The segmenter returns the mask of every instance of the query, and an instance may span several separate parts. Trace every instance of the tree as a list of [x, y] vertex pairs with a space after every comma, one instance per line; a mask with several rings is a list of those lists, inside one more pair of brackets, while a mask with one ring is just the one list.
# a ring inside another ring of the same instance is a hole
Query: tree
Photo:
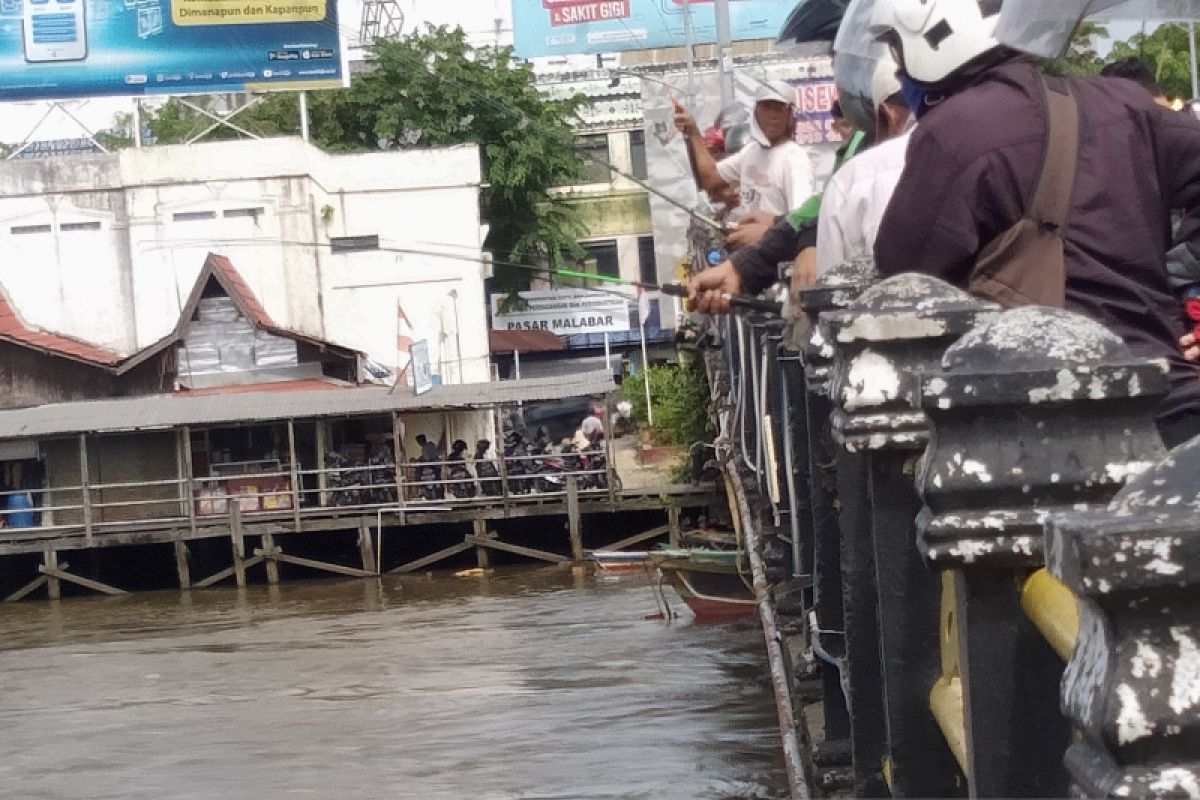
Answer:
[[[234, 125], [258, 136], [297, 135], [300, 130], [297, 97], [292, 93], [271, 93], [259, 98], [256, 104], [237, 114], [230, 120]], [[155, 111], [144, 115], [144, 122], [155, 142], [161, 144], [174, 144], [187, 142], [212, 126], [215, 120], [187, 105], [179, 99], [172, 98]], [[249, 137], [226, 125], [221, 125], [212, 129], [204, 138], [212, 140], [225, 140]], [[197, 96], [187, 100], [192, 105], [212, 112], [214, 105], [212, 96]]]
[[1150, 33], [1138, 33], [1123, 42], [1115, 43], [1109, 58], [1113, 60], [1133, 56], [1139, 57], [1149, 64], [1164, 95], [1170, 98], [1191, 98], [1192, 92], [1188, 26], [1180, 24], [1163, 24]]
[[1108, 37], [1108, 30], [1100, 25], [1090, 22], [1084, 22], [1079, 25], [1065, 54], [1055, 59], [1042, 60], [1042, 67], [1049, 74], [1062, 76], [1077, 75], [1091, 75], [1099, 73], [1105, 62], [1098, 52], [1098, 42]]

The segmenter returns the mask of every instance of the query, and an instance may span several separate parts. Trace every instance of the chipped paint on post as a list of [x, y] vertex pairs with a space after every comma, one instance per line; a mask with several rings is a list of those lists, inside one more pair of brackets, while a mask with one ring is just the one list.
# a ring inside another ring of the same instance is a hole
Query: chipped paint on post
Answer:
[[1200, 797], [1200, 760], [1193, 744], [1200, 739], [1200, 518], [1195, 509], [1200, 506], [1200, 442], [1200, 438], [1180, 447], [1132, 480], [1105, 509], [1058, 515], [1047, 521], [1046, 532], [1051, 570], [1080, 596], [1081, 626], [1078, 645], [1062, 682], [1064, 706], [1082, 736], [1066, 760], [1080, 792], [1132, 797]]
[[[1016, 566], [1035, 567], [1041, 564], [1041, 526], [1047, 513], [1106, 504], [1123, 485], [1164, 456], [1154, 423], [1158, 400], [1166, 392], [1166, 380], [1158, 363], [1134, 357], [1120, 339], [1090, 319], [1059, 309], [1028, 307], [1006, 312], [972, 329], [947, 350], [939, 365], [918, 376], [914, 394], [936, 434], [917, 477], [926, 508], [919, 534], [919, 544], [931, 565], [951, 567], [963, 563]], [[981, 535], [999, 514], [1005, 527]], [[1013, 536], [1034, 542], [1033, 548], [1014, 547]]]

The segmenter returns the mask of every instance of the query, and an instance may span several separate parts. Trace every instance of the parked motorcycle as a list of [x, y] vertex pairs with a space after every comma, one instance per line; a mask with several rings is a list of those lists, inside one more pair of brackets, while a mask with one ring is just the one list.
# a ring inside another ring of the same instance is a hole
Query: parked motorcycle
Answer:
[[488, 440], [480, 440], [477, 444], [474, 460], [475, 472], [479, 482], [481, 492], [485, 496], [494, 497], [502, 495], [502, 483], [499, 477], [499, 472], [495, 462], [486, 458], [491, 445]]

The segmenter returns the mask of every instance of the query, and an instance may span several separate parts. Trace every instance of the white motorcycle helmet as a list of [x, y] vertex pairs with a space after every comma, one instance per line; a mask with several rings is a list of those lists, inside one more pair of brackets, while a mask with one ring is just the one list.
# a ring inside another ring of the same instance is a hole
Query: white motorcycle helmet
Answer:
[[835, 40], [833, 67], [839, 102], [845, 115], [857, 129], [865, 133], [870, 141], [874, 141], [877, 103], [875, 103], [876, 78], [881, 69], [880, 64], [885, 62], [894, 76], [896, 67], [885, 46], [876, 40], [871, 25], [877, 5], [889, 0], [851, 0], [844, 15]]
[[908, 75], [917, 83], [930, 88], [942, 86], [964, 67], [1002, 46], [996, 35], [996, 27], [1004, 0], [877, 0], [874, 6], [871, 24], [873, 34], [890, 47], [894, 57]]

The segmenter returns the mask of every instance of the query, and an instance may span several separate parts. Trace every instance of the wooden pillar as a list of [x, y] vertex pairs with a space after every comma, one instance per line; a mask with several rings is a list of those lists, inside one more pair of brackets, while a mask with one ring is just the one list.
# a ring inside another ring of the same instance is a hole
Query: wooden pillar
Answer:
[[578, 480], [576, 476], [569, 476], [567, 480], [567, 503], [568, 525], [572, 556], [576, 563], [583, 562], [584, 554], [582, 538], [582, 525], [578, 489]]
[[605, 477], [608, 488], [610, 509], [615, 511], [616, 503], [616, 469], [612, 415], [614, 409], [611, 392], [605, 396], [605, 407], [604, 420], [607, 475]]
[[510, 489], [506, 465], [504, 436], [503, 431], [503, 421], [501, 415], [501, 410], [498, 405], [494, 410], [496, 421], [497, 439], [495, 446], [498, 458], [502, 492], [502, 499], [505, 510], [505, 517], [509, 515], [510, 499]]
[[183, 489], [186, 499], [186, 514], [188, 518], [190, 530], [194, 533], [196, 528], [196, 498], [193, 455], [191, 443], [191, 428], [185, 426], [181, 431], [180, 449], [182, 454], [183, 474]]
[[316, 449], [318, 488], [318, 505], [325, 508], [329, 504], [328, 487], [328, 477], [325, 471], [326, 457], [328, 449], [328, 421], [323, 419], [316, 422]]
[[[47, 587], [49, 600], [57, 600], [61, 598], [61, 580], [53, 574], [47, 572]], [[47, 547], [44, 552], [44, 565], [49, 570], [58, 570], [58, 565], [57, 552], [51, 547]]]
[[407, 461], [404, 443], [404, 423], [398, 411], [392, 411], [392, 426], [393, 448], [395, 466], [394, 473], [397, 495], [397, 502], [403, 508], [405, 504], [404, 473]]
[[185, 540], [177, 539], [173, 542], [174, 546], [176, 566], [181, 590], [187, 590], [191, 588], [190, 572], [188, 558], [188, 551]]
[[240, 503], [237, 497], [227, 497], [229, 512], [231, 543], [232, 547], [233, 567], [237, 587], [246, 587], [246, 574], [244, 561], [245, 557], [245, 548], [242, 525]]
[[278, 584], [280, 579], [278, 560], [274, 557], [278, 552], [271, 533], [262, 533], [261, 538], [262, 548], [268, 583], [272, 585]]
[[669, 543], [673, 546], [678, 546], [682, 540], [682, 534], [680, 518], [681, 514], [681, 508], [676, 505], [669, 505], [667, 510], [668, 512], [668, 523]]
[[299, 468], [297, 456], [294, 420], [290, 419], [287, 422], [287, 430], [290, 465], [291, 500], [292, 504], [294, 532], [300, 533], [302, 529], [300, 513], [300, 499], [301, 501]]
[[379, 574], [379, 567], [377, 563], [375, 549], [372, 542], [370, 525], [366, 518], [362, 518], [359, 523], [358, 542], [363, 570], [373, 574]]
[[[480, 569], [486, 569], [490, 567], [489, 555], [486, 547], [478, 546], [476, 548], [477, 564]], [[473, 519], [473, 532], [475, 537], [480, 538], [487, 538], [486, 520], [479, 518]]]
[[81, 433], [79, 437], [82, 509], [86, 541], [89, 546], [93, 543], [93, 512], [89, 484], [89, 470], [86, 435]]

